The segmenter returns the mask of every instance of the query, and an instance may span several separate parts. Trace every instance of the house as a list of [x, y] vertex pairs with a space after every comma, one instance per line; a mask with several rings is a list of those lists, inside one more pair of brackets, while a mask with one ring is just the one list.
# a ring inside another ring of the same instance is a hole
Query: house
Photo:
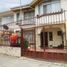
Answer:
[[[19, 26], [20, 27], [23, 29], [23, 33], [24, 37], [28, 40], [29, 44], [29, 48], [27, 48], [31, 51], [33, 51], [40, 52], [38, 51], [43, 52], [48, 50], [46, 49], [55, 49], [59, 50], [60, 49], [59, 53], [60, 51], [63, 55], [64, 57], [63, 51], [65, 54], [65, 56], [67, 56], [66, 51], [65, 51], [67, 47], [67, 23], [66, 19], [67, 21], [67, 15], [66, 17], [67, 13], [67, 6], [66, 8], [67, 4], [67, 1], [65, 0], [34, 0], [32, 3], [24, 6], [19, 7], [11, 8], [11, 13], [12, 11], [14, 23], [10, 23], [10, 27], [8, 23], [8, 25], [10, 28], [11, 29], [15, 31], [18, 30], [20, 30]], [[55, 51], [53, 50], [49, 50], [49, 52], [51, 51]], [[16, 25], [17, 22], [19, 25]]]

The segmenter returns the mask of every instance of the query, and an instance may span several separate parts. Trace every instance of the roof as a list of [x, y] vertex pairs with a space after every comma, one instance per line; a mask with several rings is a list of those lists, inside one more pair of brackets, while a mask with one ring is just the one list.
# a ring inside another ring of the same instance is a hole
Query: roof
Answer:
[[12, 10], [16, 10], [23, 9], [30, 8], [30, 5], [28, 4], [26, 5], [20, 6], [12, 8], [10, 9]]
[[11, 9], [11, 10], [3, 12], [0, 13], [0, 17], [3, 16], [10, 15], [8, 14], [13, 14], [13, 10], [14, 11], [22, 9], [28, 9], [28, 8], [32, 9], [30, 8], [36, 4], [37, 6], [37, 2], [42, 1], [44, 0], [33, 0], [30, 4], [24, 5], [20, 7], [20, 6], [12, 8]]
[[8, 15], [12, 15], [13, 13], [13, 11], [4, 11], [6, 12], [1, 12], [0, 15], [0, 17]]
[[35, 5], [37, 5], [38, 2], [43, 1], [45, 0], [34, 0], [29, 4], [25, 5], [12, 8], [10, 9], [14, 11], [15, 10], [23, 9], [30, 8]]

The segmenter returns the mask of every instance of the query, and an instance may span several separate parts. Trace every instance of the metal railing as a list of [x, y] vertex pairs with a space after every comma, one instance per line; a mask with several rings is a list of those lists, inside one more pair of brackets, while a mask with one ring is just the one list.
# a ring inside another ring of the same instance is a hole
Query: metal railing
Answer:
[[6, 25], [10, 26], [15, 25], [17, 24], [15, 23], [20, 23], [22, 25], [36, 25], [37, 26], [42, 25], [46, 25], [55, 24], [59, 24], [64, 23], [65, 20], [67, 20], [67, 11], [59, 11], [57, 12], [56, 12], [45, 14], [35, 17], [23, 20], [19, 20], [15, 22], [7, 23]]
[[36, 23], [37, 26], [45, 24], [44, 25], [59, 24], [64, 23], [64, 22], [67, 18], [66, 19], [67, 12], [65, 11], [59, 11], [57, 12], [46, 14], [39, 16], [38, 17]]

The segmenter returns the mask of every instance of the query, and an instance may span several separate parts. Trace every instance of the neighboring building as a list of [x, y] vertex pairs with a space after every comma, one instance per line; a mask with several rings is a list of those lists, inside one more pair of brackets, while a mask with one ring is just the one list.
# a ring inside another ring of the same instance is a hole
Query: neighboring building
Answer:
[[[19, 30], [19, 26], [15, 24], [18, 23], [19, 23], [22, 28], [23, 28], [24, 32], [24, 36], [29, 42], [30, 43], [29, 47], [31, 50], [31, 48], [35, 50], [36, 48], [36, 51], [44, 51], [44, 49], [49, 48], [53, 48], [57, 49], [55, 48], [66, 49], [67, 47], [67, 15], [66, 17], [67, 13], [67, 6], [66, 8], [67, 4], [67, 0], [35, 0], [30, 4], [25, 6], [21, 6], [21, 8], [19, 7], [11, 8], [11, 11], [9, 11], [13, 13], [11, 14], [10, 12], [9, 17], [7, 13], [8, 13], [7, 11], [6, 16], [2, 15], [0, 19], [0, 23], [3, 24], [5, 23], [6, 25], [6, 22], [10, 28], [11, 29], [15, 30], [13, 31]], [[11, 26], [9, 26], [8, 22], [9, 23], [11, 24], [9, 25]], [[11, 23], [9, 22], [13, 22], [15, 23]]]

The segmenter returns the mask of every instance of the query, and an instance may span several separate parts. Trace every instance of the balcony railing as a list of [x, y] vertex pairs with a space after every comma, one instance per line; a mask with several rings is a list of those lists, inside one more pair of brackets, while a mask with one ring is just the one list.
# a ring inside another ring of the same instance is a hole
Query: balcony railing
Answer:
[[39, 16], [38, 17], [36, 23], [37, 26], [42, 25], [48, 25], [55, 24], [59, 24], [64, 23], [64, 22], [67, 18], [66, 19], [67, 12], [65, 11], [59, 11], [61, 12], [57, 12], [46, 14]]
[[23, 25], [34, 25], [36, 21], [35, 19], [37, 18], [34, 17], [32, 18], [31, 18], [23, 20], [22, 20], [16, 22], [19, 23]]
[[[16, 25], [16, 23], [18, 23], [22, 25], [22, 26], [25, 25], [34, 25], [38, 26], [43, 25], [49, 25], [56, 24], [60, 24], [64, 23], [65, 20], [67, 20], [67, 11], [60, 11], [52, 13], [41, 15], [36, 17], [23, 20], [15, 22], [12, 22], [5, 25], [12, 26]], [[0, 25], [0, 27], [1, 27], [1, 26]]]

